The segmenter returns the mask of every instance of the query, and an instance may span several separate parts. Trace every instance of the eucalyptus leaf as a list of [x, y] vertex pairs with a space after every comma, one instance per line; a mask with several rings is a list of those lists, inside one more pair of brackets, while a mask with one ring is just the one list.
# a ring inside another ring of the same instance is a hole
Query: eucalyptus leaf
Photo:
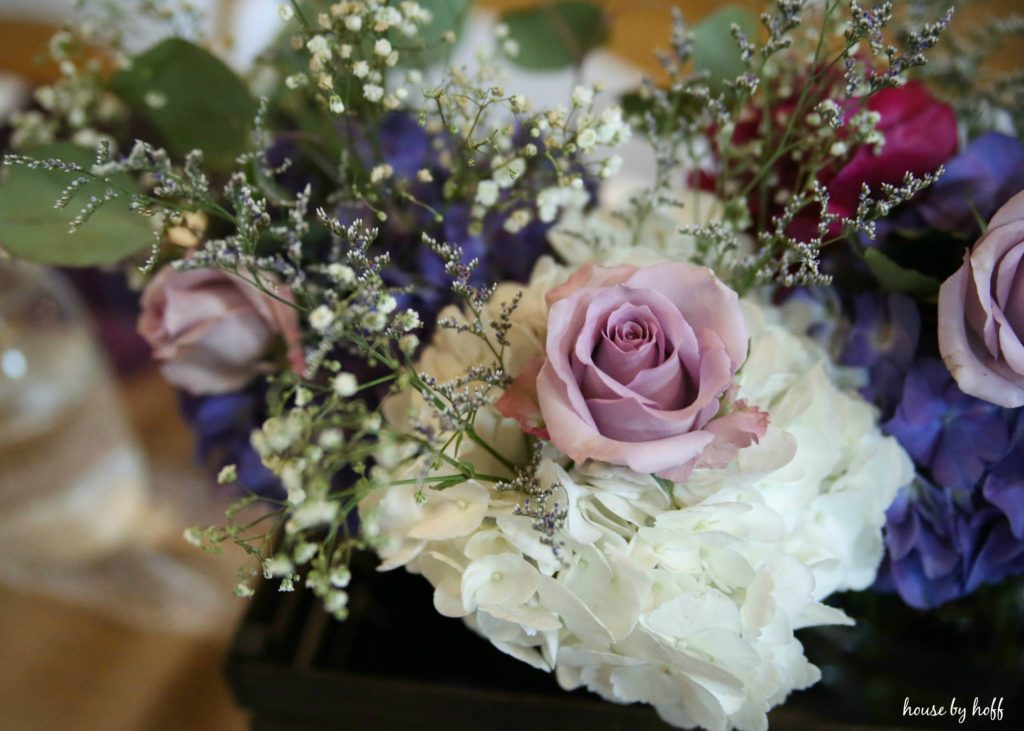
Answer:
[[133, 59], [131, 66], [112, 77], [109, 85], [135, 112], [158, 132], [172, 155], [182, 156], [193, 149], [201, 150], [210, 169], [224, 171], [232, 169], [236, 158], [249, 148], [249, 136], [258, 107], [243, 81], [219, 59], [196, 45], [179, 38], [170, 38]]
[[898, 264], [875, 248], [867, 248], [864, 253], [864, 260], [881, 286], [888, 291], [907, 294], [926, 299], [935, 297], [941, 285], [939, 280], [911, 269], [906, 268]]
[[729, 6], [722, 8], [695, 25], [691, 28], [693, 62], [696, 70], [709, 72], [709, 84], [714, 92], [720, 90], [726, 81], [733, 79], [744, 71], [740, 50], [731, 31], [732, 24], [736, 24], [751, 38], [756, 38], [758, 31], [758, 18], [750, 11], [742, 8]]
[[400, 50], [399, 65], [408, 68], [413, 67], [422, 68], [442, 62], [451, 50], [452, 46], [443, 40], [443, 36], [450, 31], [459, 36], [468, 17], [473, 0], [418, 0], [419, 5], [430, 12], [432, 16], [431, 22], [423, 27], [417, 37], [422, 46], [406, 49], [410, 40], [399, 32], [391, 32], [390, 37], [392, 45]]
[[[116, 262], [151, 245], [152, 237], [150, 227], [142, 217], [129, 211], [127, 195], [103, 205], [75, 234], [69, 233], [69, 224], [91, 195], [102, 196], [107, 187], [101, 181], [82, 186], [65, 209], [55, 209], [54, 205], [64, 188], [77, 176], [73, 173], [29, 169], [21, 166], [3, 167], [3, 179], [0, 183], [0, 247], [13, 256], [52, 265], [67, 266], [89, 266]], [[94, 156], [91, 151], [66, 143], [32, 149], [26, 155], [39, 159], [59, 159], [89, 167]], [[114, 180], [117, 186], [130, 191], [135, 185], [126, 175]]]
[[608, 39], [608, 26], [607, 19], [601, 7], [595, 3], [582, 0], [560, 0], [535, 7], [505, 13], [501, 20], [509, 27], [509, 38], [519, 46], [519, 52], [511, 60], [521, 67], [534, 70], [553, 70], [576, 64], [590, 51], [602, 45]]

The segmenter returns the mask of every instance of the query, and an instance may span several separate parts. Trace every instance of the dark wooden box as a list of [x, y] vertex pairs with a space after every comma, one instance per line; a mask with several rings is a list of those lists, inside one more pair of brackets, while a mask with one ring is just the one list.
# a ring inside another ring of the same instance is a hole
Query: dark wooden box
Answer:
[[[340, 624], [329, 617], [308, 590], [282, 594], [269, 584], [263, 584], [236, 636], [227, 663], [227, 674], [238, 703], [252, 714], [254, 730], [263, 731], [310, 731], [324, 729], [446, 731], [547, 731], [665, 731], [669, 729], [648, 706], [609, 704], [582, 690], [568, 693], [559, 688], [554, 678], [501, 653], [458, 621], [438, 616], [432, 605], [431, 588], [424, 579], [399, 571], [383, 574], [363, 568], [357, 571], [350, 590], [350, 620]], [[771, 713], [771, 728], [795, 731], [878, 731], [905, 728], [900, 708], [894, 706], [881, 725], [869, 725], [835, 705], [827, 688], [794, 694], [788, 703]]]

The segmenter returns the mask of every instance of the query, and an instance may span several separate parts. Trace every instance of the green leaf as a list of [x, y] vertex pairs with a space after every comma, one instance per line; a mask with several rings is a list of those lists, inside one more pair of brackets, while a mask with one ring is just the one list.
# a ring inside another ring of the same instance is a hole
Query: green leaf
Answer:
[[131, 67], [116, 74], [110, 81], [111, 88], [142, 118], [157, 130], [172, 155], [182, 156], [193, 149], [202, 149], [209, 168], [222, 171], [231, 170], [236, 157], [249, 148], [249, 135], [258, 106], [242, 80], [219, 59], [188, 41], [172, 38], [162, 42], [134, 59]]
[[[152, 230], [142, 217], [129, 211], [127, 196], [105, 204], [74, 234], [68, 233], [69, 223], [75, 217], [90, 194], [100, 196], [107, 189], [101, 182], [91, 183], [81, 188], [66, 208], [59, 210], [53, 207], [62, 190], [78, 175], [53, 171], [33, 170], [18, 166], [2, 168], [6, 176], [0, 184], [0, 247], [13, 256], [52, 265], [67, 266], [88, 266], [115, 262], [149, 246], [152, 241]], [[57, 159], [78, 163], [87, 168], [92, 162], [93, 154], [88, 150], [65, 143], [32, 149], [28, 155], [37, 159]], [[133, 183], [127, 176], [114, 180], [122, 189], [133, 190]]]
[[727, 80], [733, 79], [744, 71], [739, 48], [731, 32], [731, 26], [735, 23], [751, 38], [756, 38], [758, 31], [758, 19], [750, 10], [731, 6], [720, 9], [695, 25], [691, 30], [693, 47], [692, 54], [695, 70], [709, 72], [709, 85], [713, 91], [719, 91]]
[[572, 65], [579, 62], [587, 52], [602, 45], [608, 39], [608, 24], [604, 13], [598, 4], [581, 0], [558, 0], [538, 7], [508, 12], [502, 16], [502, 21], [509, 27], [509, 38], [519, 45], [519, 54], [510, 59], [520, 67], [536, 70], [552, 70]]
[[418, 4], [432, 13], [432, 22], [423, 27], [417, 38], [421, 40], [423, 47], [407, 49], [410, 39], [398, 32], [391, 32], [390, 40], [395, 49], [400, 49], [399, 65], [406, 68], [414, 67], [421, 68], [437, 64], [444, 60], [453, 47], [442, 39], [443, 35], [449, 31], [460, 34], [470, 11], [472, 0], [418, 0]]
[[674, 484], [672, 481], [652, 474], [653, 479], [670, 498], [673, 496]]
[[898, 264], [875, 248], [869, 248], [864, 251], [864, 260], [882, 287], [889, 291], [907, 294], [922, 298], [931, 298], [936, 296], [941, 285], [938, 279], [904, 267]]

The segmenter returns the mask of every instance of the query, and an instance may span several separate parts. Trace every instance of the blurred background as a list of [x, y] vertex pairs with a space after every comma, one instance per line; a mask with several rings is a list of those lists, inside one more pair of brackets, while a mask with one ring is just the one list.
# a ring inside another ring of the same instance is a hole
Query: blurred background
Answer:
[[[151, 364], [146, 346], [135, 333], [136, 299], [116, 276], [93, 270], [58, 273], [0, 262], [0, 647], [0, 729], [242, 729], [249, 724], [232, 700], [222, 674], [223, 655], [247, 603], [231, 594], [240, 555], [230, 550], [213, 557], [184, 544], [181, 533], [186, 526], [217, 521], [230, 500], [195, 463], [195, 439], [181, 418], [177, 396]], [[725, 3], [713, 0], [603, 0], [612, 22], [610, 45], [588, 64], [588, 75], [625, 90], [641, 72], [658, 73], [652, 50], [668, 45], [668, 8], [677, 4], [691, 24]], [[9, 113], [30, 103], [32, 89], [55, 78], [55, 69], [40, 61], [40, 50], [73, 10], [74, 0], [0, 0], [0, 126]], [[241, 68], [278, 29], [277, 0], [198, 0], [221, 52]], [[520, 88], [538, 97], [564, 92], [571, 79], [536, 76], [517, 79]], [[482, 0], [479, 13], [537, 4], [537, 0]], [[732, 0], [730, 4], [759, 8], [762, 0]], [[1004, 9], [1018, 8], [1021, 0], [1003, 0]]]

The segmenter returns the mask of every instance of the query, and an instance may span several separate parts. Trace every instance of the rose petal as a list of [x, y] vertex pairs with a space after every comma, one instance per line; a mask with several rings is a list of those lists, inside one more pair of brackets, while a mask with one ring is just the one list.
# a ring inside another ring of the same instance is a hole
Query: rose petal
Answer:
[[[1017, 268], [1013, 281], [1006, 298], [1001, 304], [1008, 322], [1020, 339], [1024, 337], [1024, 266]], [[1024, 254], [1024, 245], [1021, 249]]]
[[582, 288], [601, 288], [621, 283], [630, 277], [638, 268], [628, 265], [621, 265], [609, 268], [599, 267], [591, 263], [587, 263], [578, 270], [563, 284], [551, 290], [546, 296], [547, 302], [550, 306]]
[[999, 351], [997, 325], [993, 318], [993, 284], [1000, 261], [1010, 250], [1024, 242], [1024, 219], [995, 228], [990, 227], [969, 255], [970, 274], [974, 285], [973, 292], [968, 290], [967, 310], [968, 318], [975, 332], [982, 336], [986, 347], [992, 356], [998, 358]]
[[939, 348], [947, 368], [953, 376], [961, 390], [968, 394], [1008, 408], [1014, 408], [1024, 405], [1024, 376], [1015, 381], [996, 371], [990, 354], [986, 352], [982, 342], [972, 346], [973, 333], [968, 332], [968, 323], [964, 315], [964, 305], [971, 284], [970, 262], [968, 258], [962, 267], [942, 284], [939, 295], [938, 308], [938, 330]]
[[617, 382], [623, 384], [628, 384], [642, 372], [656, 367], [665, 360], [663, 352], [655, 342], [645, 342], [631, 350], [622, 350], [615, 341], [604, 334], [595, 352], [594, 362], [597, 369], [607, 374]]
[[543, 419], [538, 401], [537, 388], [537, 378], [544, 363], [544, 358], [535, 358], [526, 364], [523, 370], [495, 403], [495, 407], [502, 416], [516, 420], [525, 432], [549, 440], [548, 432], [543, 426]]
[[1006, 224], [1024, 219], [1024, 190], [1016, 194], [999, 209], [992, 217], [989, 223], [989, 229], [1002, 226]]
[[626, 466], [636, 471], [647, 474], [656, 473], [687, 461], [698, 455], [713, 439], [712, 433], [694, 432], [646, 443], [623, 442], [609, 439], [601, 435], [593, 425], [592, 418], [586, 420], [570, 407], [568, 398], [544, 398], [545, 393], [556, 393], [565, 388], [547, 361], [538, 379], [538, 391], [541, 396], [541, 408], [554, 445], [578, 462], [593, 459]]
[[770, 419], [768, 414], [748, 405], [743, 401], [739, 401], [734, 404], [734, 411], [712, 420], [703, 428], [715, 435], [715, 439], [701, 456], [697, 466], [704, 467], [724, 467], [736, 457], [740, 449], [748, 447], [759, 442], [766, 434]]
[[735, 368], [746, 359], [748, 340], [747, 328], [738, 304], [738, 295], [717, 279], [710, 269], [674, 262], [669, 263], [638, 270], [625, 282], [626, 286], [642, 289], [650, 288], [666, 296], [681, 312], [684, 319], [694, 330], [707, 329], [716, 332], [724, 343]]

